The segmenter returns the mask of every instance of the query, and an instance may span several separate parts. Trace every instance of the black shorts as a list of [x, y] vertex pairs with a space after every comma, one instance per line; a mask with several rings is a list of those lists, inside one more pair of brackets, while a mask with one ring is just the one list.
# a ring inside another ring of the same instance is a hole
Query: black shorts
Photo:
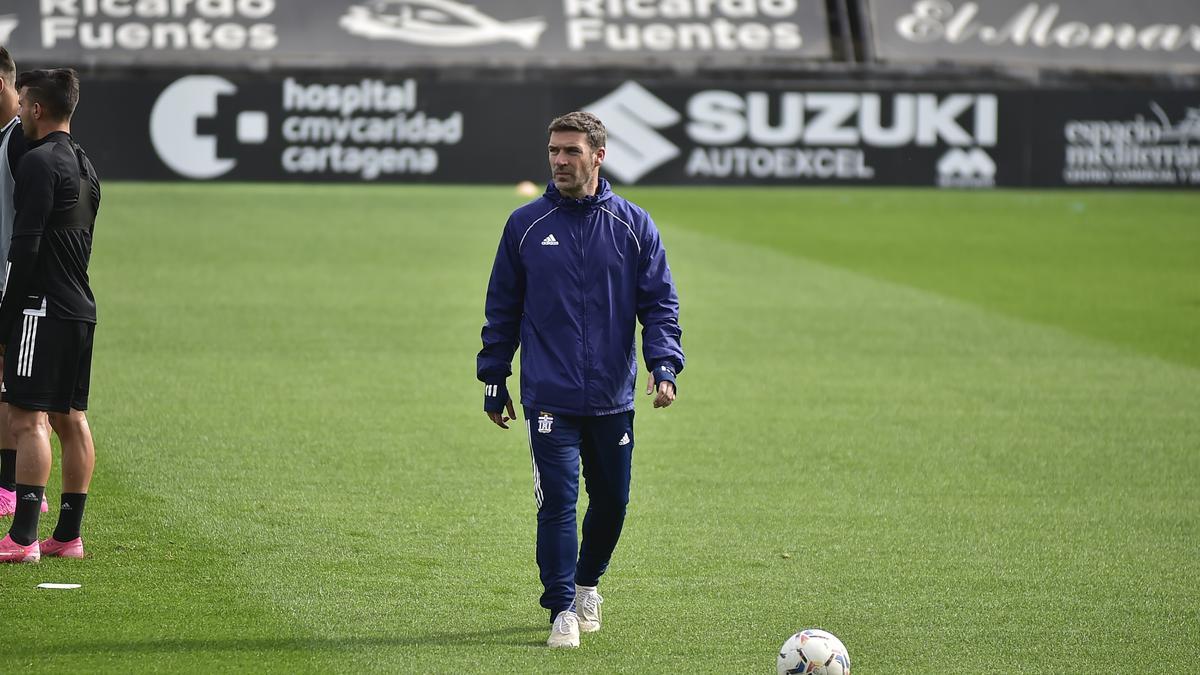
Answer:
[[5, 354], [3, 383], [0, 387], [3, 402], [28, 410], [49, 411], [67, 413], [72, 409], [87, 410], [95, 325], [88, 322], [58, 319], [26, 313], [8, 338]]

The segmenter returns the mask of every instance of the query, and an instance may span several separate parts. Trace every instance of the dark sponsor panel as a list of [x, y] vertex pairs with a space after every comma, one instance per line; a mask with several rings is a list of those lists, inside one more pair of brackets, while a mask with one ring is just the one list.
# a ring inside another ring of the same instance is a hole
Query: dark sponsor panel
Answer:
[[[549, 109], [549, 87], [505, 85], [481, 81], [447, 84], [402, 74], [336, 75], [298, 72], [257, 75], [233, 74], [155, 74], [132, 81], [120, 79], [84, 81], [84, 96], [73, 127], [108, 178], [258, 181], [485, 182], [540, 175], [541, 141], [546, 121], [527, 111]], [[121, 100], [122, 106], [88, 105], [98, 100]], [[516, 153], [518, 137], [533, 143]]]
[[[1104, 187], [1109, 186], [1195, 187], [1200, 184], [1200, 98], [1184, 92], [1065, 92], [999, 91], [944, 87], [913, 89], [824, 89], [804, 83], [680, 83], [626, 80], [567, 84], [538, 80], [442, 79], [430, 74], [393, 72], [352, 75], [313, 71], [259, 73], [155, 73], [132, 79], [117, 77], [85, 80], [74, 129], [107, 178], [170, 180], [498, 183], [545, 179], [546, 124], [555, 115], [578, 108], [593, 111], [605, 122], [609, 136], [604, 174], [619, 184], [896, 185], [978, 188], [1030, 186]], [[121, 101], [120, 107], [92, 102]]]
[[[542, 149], [547, 121], [558, 113], [583, 107], [599, 114], [610, 130], [607, 173], [620, 183], [903, 184], [989, 187], [1020, 182], [1020, 174], [1008, 172], [1012, 162], [997, 161], [1006, 136], [1017, 132], [1004, 126], [1004, 97], [985, 92], [820, 91], [774, 85], [711, 88], [615, 81], [611, 85], [559, 86], [543, 82], [445, 81], [393, 73], [357, 77], [299, 72], [264, 75], [200, 74], [158, 74], [136, 81], [101, 79], [85, 83], [87, 96], [77, 120], [77, 133], [91, 140], [98, 161], [113, 160], [107, 172], [111, 177], [213, 180], [295, 180], [500, 182], [544, 176]], [[123, 100], [121, 108], [86, 106], [87, 99]]]
[[1031, 183], [1038, 185], [1058, 185], [1074, 187], [1200, 187], [1200, 93], [1134, 90], [1120, 93], [1084, 92], [1068, 94], [1050, 94], [1038, 100], [1037, 111], [1038, 124], [1030, 142], [1040, 149], [1039, 160], [1032, 168]]

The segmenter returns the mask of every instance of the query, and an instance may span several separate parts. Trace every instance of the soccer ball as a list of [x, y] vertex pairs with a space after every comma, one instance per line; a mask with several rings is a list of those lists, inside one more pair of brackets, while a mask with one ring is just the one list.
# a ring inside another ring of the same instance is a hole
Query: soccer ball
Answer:
[[817, 629], [805, 629], [791, 636], [781, 647], [777, 661], [777, 675], [850, 675], [850, 659], [846, 648], [838, 638], [829, 632]]

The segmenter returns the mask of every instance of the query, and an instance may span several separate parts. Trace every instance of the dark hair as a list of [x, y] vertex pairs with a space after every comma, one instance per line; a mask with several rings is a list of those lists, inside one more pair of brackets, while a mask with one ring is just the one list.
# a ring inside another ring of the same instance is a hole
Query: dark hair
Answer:
[[557, 117], [550, 124], [547, 130], [551, 133], [558, 131], [574, 131], [586, 133], [589, 144], [595, 150], [606, 146], [606, 130], [600, 119], [591, 113], [580, 111], [575, 111]]
[[0, 46], [0, 78], [9, 86], [15, 88], [16, 66], [12, 57], [7, 48]]
[[42, 106], [49, 118], [66, 121], [71, 118], [79, 99], [79, 81], [75, 70], [66, 68], [25, 71], [17, 77], [16, 86], [17, 90], [26, 89], [26, 96]]

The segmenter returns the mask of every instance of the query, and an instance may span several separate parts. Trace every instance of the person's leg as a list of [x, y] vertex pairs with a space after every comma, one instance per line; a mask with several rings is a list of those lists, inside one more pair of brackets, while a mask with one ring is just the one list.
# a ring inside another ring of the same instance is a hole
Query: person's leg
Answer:
[[60, 441], [62, 453], [62, 498], [58, 522], [52, 538], [59, 543], [67, 543], [79, 538], [85, 503], [94, 467], [95, 455], [93, 439], [85, 413], [80, 410], [72, 410], [68, 413], [50, 413], [51, 424]]
[[[16, 501], [16, 461], [17, 453], [15, 440], [9, 428], [9, 404], [0, 402], [0, 517], [14, 516]], [[44, 496], [40, 506], [40, 512], [45, 513], [49, 510]]]
[[58, 365], [49, 342], [53, 342], [48, 328], [38, 335], [39, 316], [23, 315], [20, 326], [15, 325], [4, 350], [3, 399], [8, 405], [8, 425], [16, 451], [14, 476], [15, 480], [15, 506], [12, 523], [8, 533], [0, 542], [0, 562], [36, 562], [41, 558], [37, 543], [38, 523], [51, 465], [51, 451], [47, 414], [43, 411], [50, 407], [46, 393], [53, 390], [52, 382]]
[[85, 411], [72, 409], [69, 413], [50, 413], [50, 421], [53, 429], [60, 439], [62, 450], [62, 480], [64, 493], [88, 493], [94, 468], [95, 458], [94, 442]]
[[42, 498], [51, 468], [51, 446], [46, 412], [25, 409], [10, 405], [10, 425], [17, 449], [16, 483], [17, 505], [9, 535], [12, 540], [22, 546], [28, 546], [37, 540], [37, 530]]
[[575, 583], [581, 587], [594, 588], [606, 570], [621, 533], [629, 499], [632, 454], [634, 446], [633, 425], [634, 411], [588, 419], [583, 434], [582, 462], [585, 486], [589, 501], [583, 524], [583, 537], [575, 574]]
[[[33, 562], [40, 558], [40, 548], [37, 541], [38, 514], [50, 471], [51, 460], [50, 427], [47, 411], [60, 411], [67, 419], [72, 408], [86, 409], [86, 389], [90, 365], [92, 325], [81, 322], [50, 319], [35, 312], [27, 312], [23, 317], [19, 335], [10, 337], [4, 365], [4, 399], [9, 405], [9, 423], [17, 448], [17, 507], [10, 533], [0, 544], [0, 557], [10, 562]], [[73, 458], [73, 480], [78, 483], [82, 473], [79, 458]], [[81, 404], [73, 406], [72, 401], [80, 397], [79, 385], [82, 380], [84, 390]], [[86, 479], [91, 480], [89, 467]]]
[[75, 369], [64, 367], [60, 388], [69, 394], [69, 403], [66, 407], [67, 412], [54, 412], [49, 415], [53, 430], [59, 436], [62, 453], [62, 494], [58, 521], [53, 535], [41, 542], [41, 554], [58, 557], [84, 558], [84, 551], [80, 531], [95, 461], [93, 436], [85, 413], [88, 403], [94, 332], [95, 325], [75, 322], [66, 327], [68, 354], [72, 356]]
[[10, 405], [10, 427], [14, 435], [17, 448], [16, 487], [16, 505], [12, 524], [8, 533], [0, 542], [0, 563], [37, 563], [41, 557], [37, 539], [38, 523], [46, 484], [50, 473], [51, 455], [48, 426], [45, 412], [24, 409]]
[[534, 476], [534, 494], [537, 505], [537, 561], [544, 590], [539, 603], [550, 611], [551, 622], [560, 612], [570, 610], [574, 597], [574, 571], [578, 547], [576, 516], [578, 489], [580, 433], [572, 418], [544, 413], [526, 407], [525, 412]]

